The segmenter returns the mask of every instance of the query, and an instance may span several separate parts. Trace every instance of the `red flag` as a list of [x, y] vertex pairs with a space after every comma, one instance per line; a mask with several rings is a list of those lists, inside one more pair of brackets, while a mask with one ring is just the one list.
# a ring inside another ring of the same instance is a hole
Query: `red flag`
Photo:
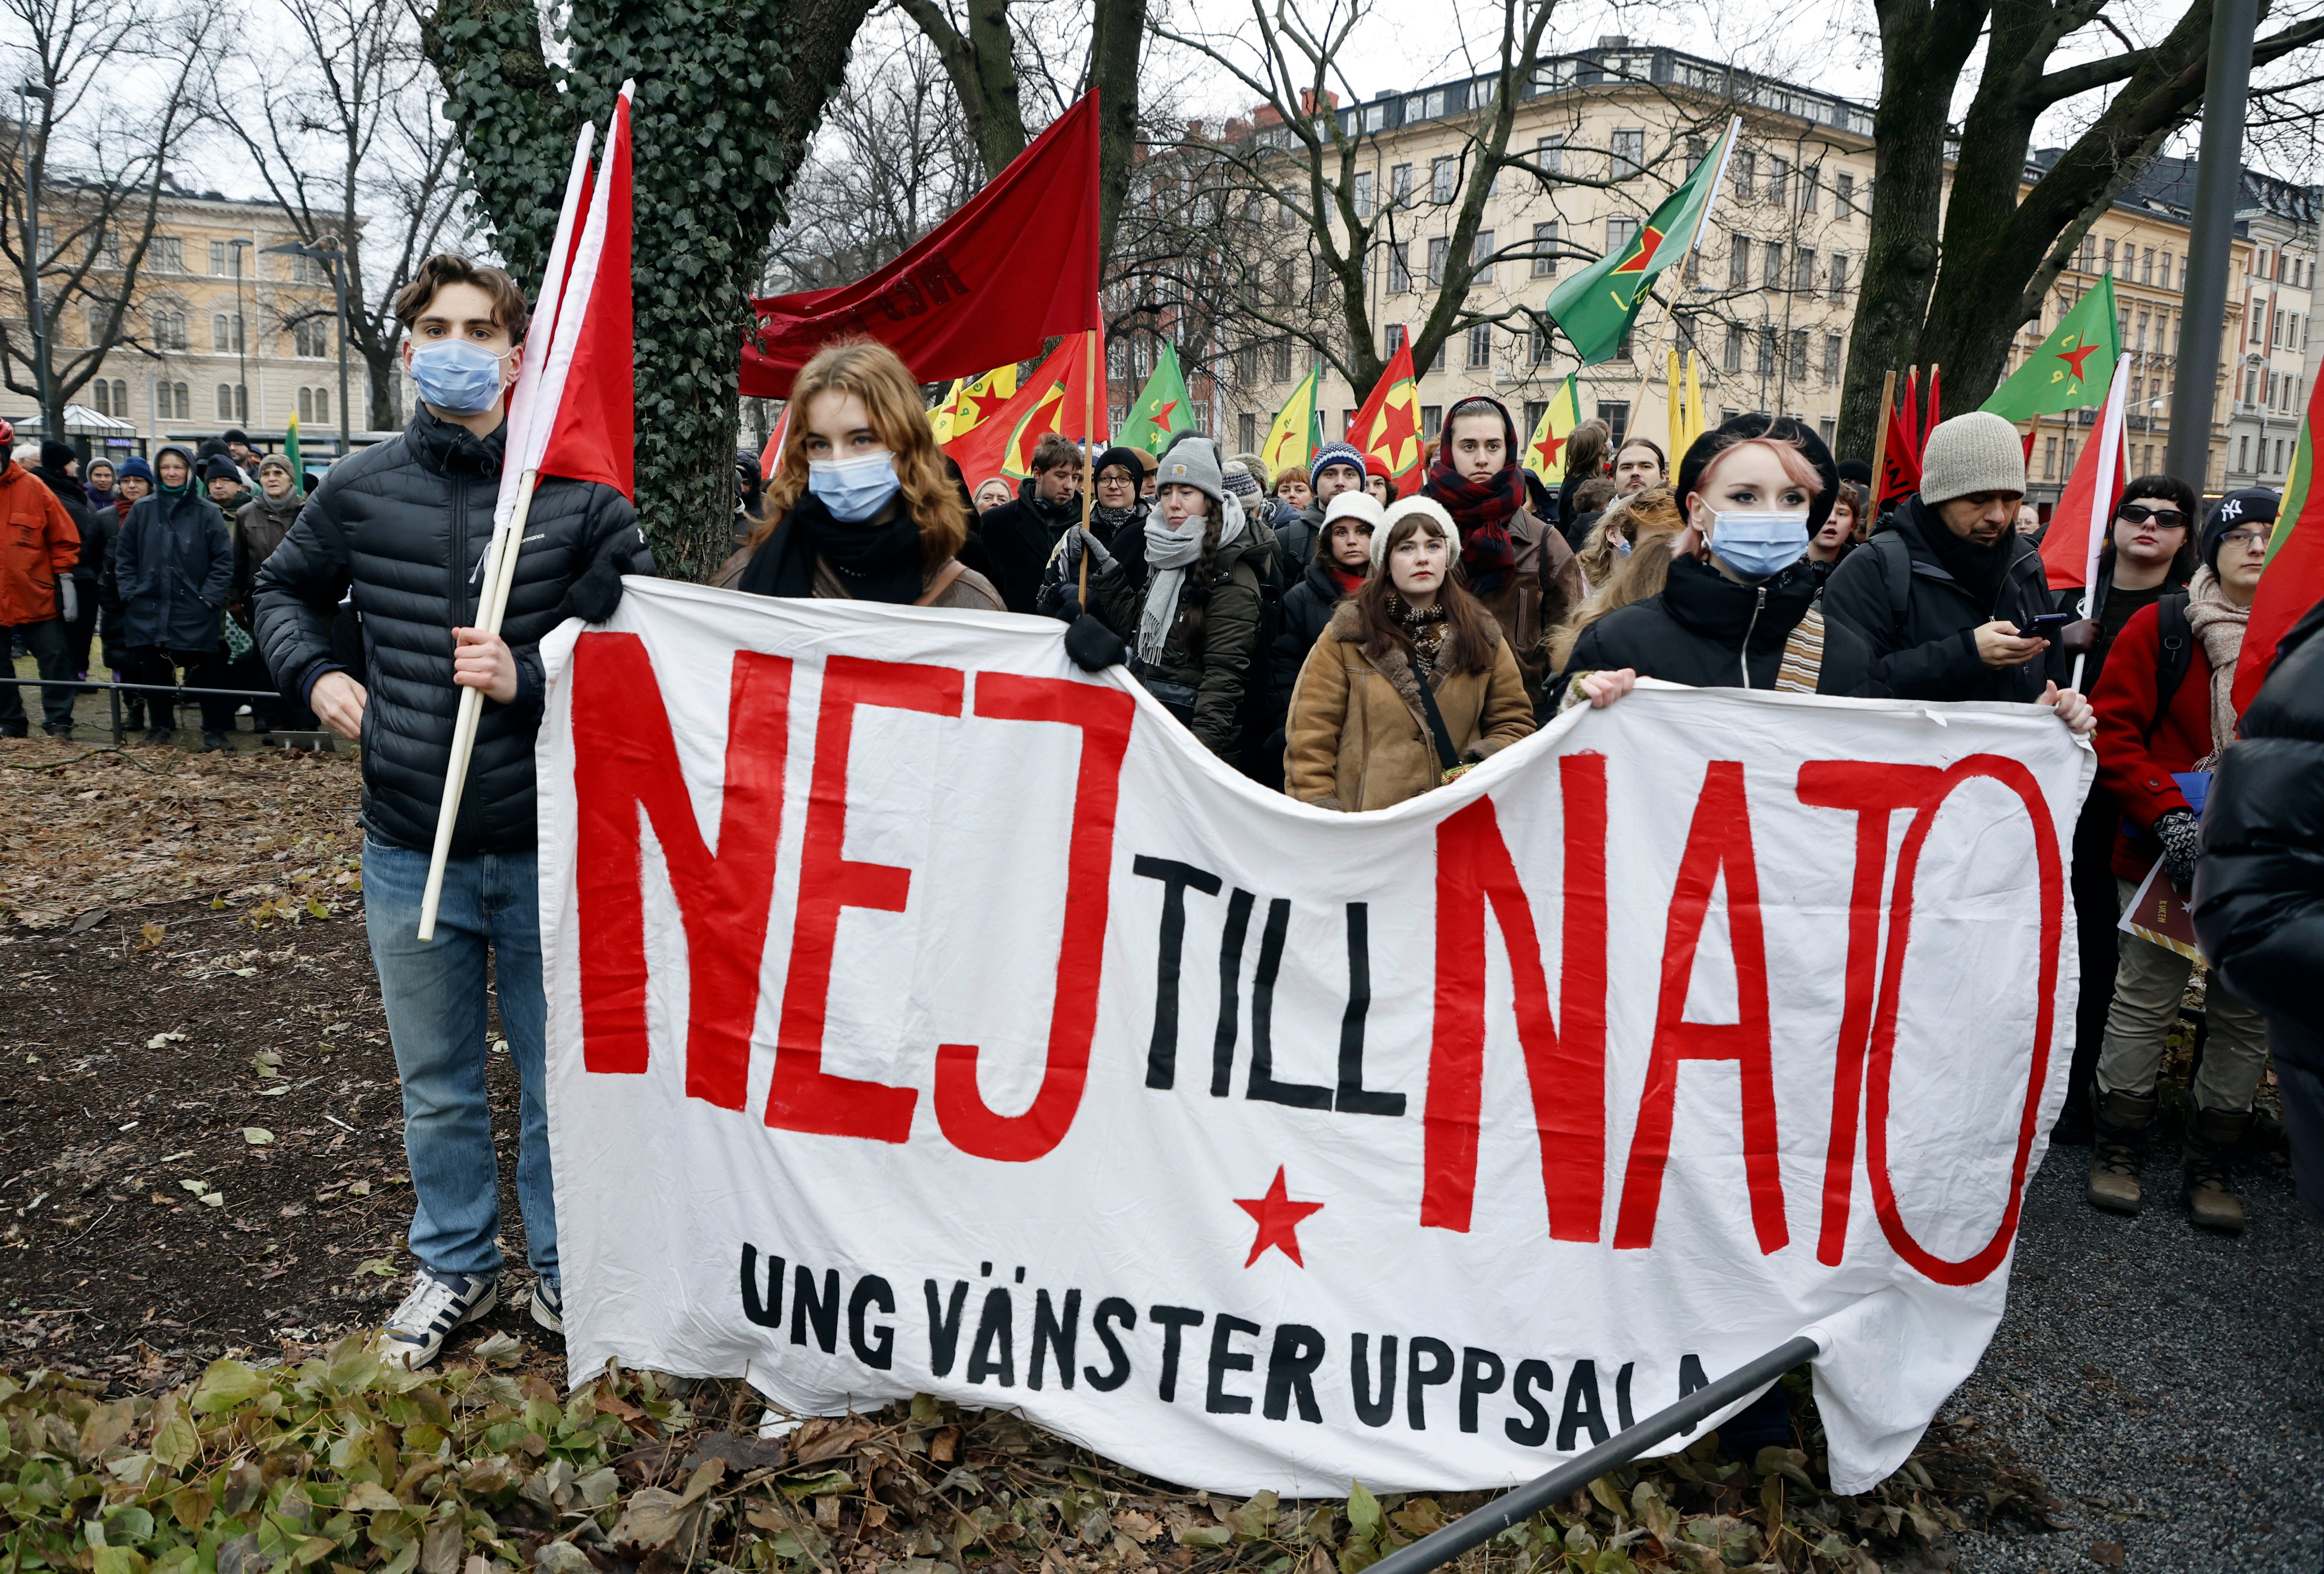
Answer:
[[[2082, 450], [2055, 508], [2040, 548], [2050, 589], [2089, 586], [2116, 504], [2128, 479], [2124, 465], [2123, 421], [2129, 356], [2117, 358], [2115, 376], [2097, 426]], [[2109, 478], [2102, 489], [2098, 481], [2102, 472]]]
[[2314, 388], [2281, 502], [2264, 568], [2253, 603], [2233, 684], [2232, 702], [2238, 715], [2247, 707], [2264, 682], [2284, 635], [2324, 594], [2324, 488], [2316, 483], [2319, 442], [2324, 442], [2324, 379]]
[[1941, 367], [1932, 364], [1929, 385], [1925, 417], [1922, 423], [1915, 446], [1916, 458], [1924, 452], [1928, 434], [1941, 421], [1940, 387]]
[[798, 370], [826, 342], [865, 335], [891, 346], [922, 382], [977, 375], [1002, 363], [1035, 357], [1047, 338], [1098, 327], [1098, 94], [1092, 89], [955, 214], [886, 266], [848, 285], [757, 300], [759, 341], [742, 345], [740, 392], [752, 397], [787, 397]]
[[775, 427], [761, 456], [760, 464], [762, 480], [771, 478], [778, 466], [790, 417], [790, 407], [787, 402], [777, 419]]
[[[1102, 332], [1093, 330], [1065, 338], [1032, 375], [1019, 380], [1018, 392], [1001, 404], [988, 407], [976, 425], [944, 448], [957, 465], [971, 489], [997, 474], [1019, 480], [1030, 472], [1030, 457], [1041, 437], [1053, 430], [1077, 440], [1086, 437], [1093, 448], [1108, 441], [1109, 405]], [[1093, 399], [1090, 373], [1093, 358], [1097, 364], [1097, 378]], [[1094, 429], [1085, 431], [1093, 415]]]
[[1891, 406], [1886, 445], [1883, 449], [1883, 475], [1879, 479], [1879, 494], [1873, 508], [1876, 516], [1887, 511], [1892, 504], [1916, 492], [1921, 480], [1920, 447], [1909, 412], [1912, 386], [1908, 382], [1906, 400]]
[[608, 143], [591, 194], [591, 225], [576, 251], [567, 284], [585, 290], [578, 302], [568, 301], [560, 310], [560, 324], [576, 308], [583, 315], [557, 401], [553, 425], [537, 467], [540, 474], [604, 483], [634, 500], [634, 423], [631, 99], [626, 91], [617, 98]]
[[1408, 341], [1401, 342], [1370, 394], [1349, 425], [1346, 440], [1369, 456], [1379, 458], [1388, 469], [1395, 496], [1408, 496], [1418, 489], [1426, 475], [1426, 446], [1420, 429], [1414, 364]]

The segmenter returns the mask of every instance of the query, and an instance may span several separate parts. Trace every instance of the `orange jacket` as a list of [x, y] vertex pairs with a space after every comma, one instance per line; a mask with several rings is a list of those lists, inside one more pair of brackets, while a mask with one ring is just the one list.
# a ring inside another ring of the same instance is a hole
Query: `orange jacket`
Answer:
[[78, 560], [80, 546], [78, 530], [69, 512], [47, 486], [23, 465], [9, 459], [0, 475], [0, 626], [44, 622], [60, 616], [60, 605], [56, 585]]

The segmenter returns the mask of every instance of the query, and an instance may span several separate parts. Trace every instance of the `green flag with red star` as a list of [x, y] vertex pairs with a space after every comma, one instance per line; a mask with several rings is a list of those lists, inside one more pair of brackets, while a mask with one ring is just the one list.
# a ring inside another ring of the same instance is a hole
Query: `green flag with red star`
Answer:
[[1130, 410], [1118, 438], [1122, 443], [1157, 455], [1175, 434], [1194, 429], [1190, 398], [1174, 347], [1167, 341], [1162, 342], [1155, 368]]
[[2063, 316], [2051, 334], [1979, 408], [2015, 422], [2027, 422], [2040, 416], [2104, 403], [2119, 352], [2119, 321], [2112, 275], [2108, 272]]
[[1635, 319], [1654, 277], [1665, 267], [1683, 260], [1694, 246], [1713, 202], [1737, 133], [1732, 121], [1729, 130], [1628, 242], [1554, 290], [1543, 309], [1572, 343], [1584, 366], [1612, 359]]

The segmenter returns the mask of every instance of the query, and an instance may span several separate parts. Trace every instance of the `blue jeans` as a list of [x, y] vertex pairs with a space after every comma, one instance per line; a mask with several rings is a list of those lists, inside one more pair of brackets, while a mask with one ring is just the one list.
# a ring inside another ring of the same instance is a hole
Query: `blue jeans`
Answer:
[[534, 850], [449, 859], [431, 943], [416, 938], [430, 855], [366, 837], [362, 874], [368, 934], [402, 1090], [406, 1148], [416, 1201], [409, 1245], [430, 1269], [471, 1275], [500, 1271], [498, 1172], [485, 1087], [487, 1041], [486, 955], [492, 953], [502, 1024], [521, 1086], [517, 1186], [531, 1267], [541, 1279], [558, 1282], [554, 1204], [545, 1109], [545, 1003]]

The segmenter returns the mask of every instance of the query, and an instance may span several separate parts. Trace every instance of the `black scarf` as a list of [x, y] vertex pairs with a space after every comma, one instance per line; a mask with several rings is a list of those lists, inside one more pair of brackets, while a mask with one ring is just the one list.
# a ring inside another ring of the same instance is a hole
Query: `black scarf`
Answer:
[[1991, 547], [1981, 546], [1951, 531], [1934, 506], [1914, 500], [1916, 524], [1923, 539], [1940, 564], [1973, 599], [1989, 610], [1995, 603], [2015, 549], [2015, 530], [2006, 527]]
[[736, 587], [754, 594], [788, 597], [812, 597], [817, 558], [828, 562], [853, 599], [908, 605], [917, 600], [924, 589], [919, 531], [909, 512], [900, 510], [886, 522], [853, 523], [835, 520], [817, 496], [802, 493], [744, 567]]

